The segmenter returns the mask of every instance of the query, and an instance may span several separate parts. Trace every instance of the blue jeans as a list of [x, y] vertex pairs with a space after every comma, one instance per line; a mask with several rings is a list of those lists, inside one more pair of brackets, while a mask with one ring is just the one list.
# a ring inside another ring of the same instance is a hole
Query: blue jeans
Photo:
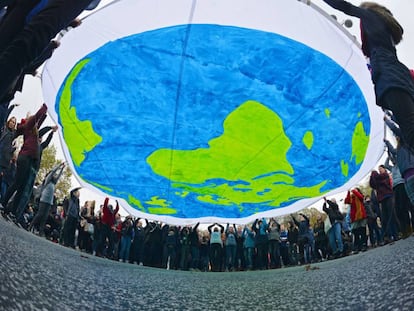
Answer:
[[277, 240], [269, 240], [269, 251], [271, 263], [271, 267], [273, 268], [280, 267], [280, 242]]
[[329, 242], [333, 253], [334, 254], [343, 252], [343, 243], [341, 233], [341, 225], [339, 222], [335, 222], [329, 230], [328, 233]]
[[248, 269], [252, 269], [253, 267], [253, 254], [254, 248], [252, 247], [248, 247], [250, 248], [244, 248], [244, 253], [246, 268]]
[[381, 230], [381, 228], [379, 228], [376, 220], [374, 220], [368, 222], [369, 234], [371, 245], [373, 245], [381, 243], [383, 239], [383, 234]]
[[229, 269], [234, 269], [235, 265], [235, 261], [236, 255], [237, 246], [235, 245], [227, 245], [226, 248], [226, 268]]
[[[14, 201], [16, 213], [16, 219], [23, 221], [22, 217], [27, 207], [31, 197], [35, 180], [38, 171], [37, 170], [33, 165], [30, 170], [30, 173], [27, 179], [27, 182], [20, 197], [19, 201], [15, 202]], [[16, 194], [15, 198], [16, 198], [18, 194], [16, 191]]]
[[124, 261], [125, 263], [128, 259], [129, 260], [130, 249], [131, 245], [131, 240], [132, 240], [130, 236], [122, 236], [121, 239], [121, 243], [119, 255], [119, 259]]

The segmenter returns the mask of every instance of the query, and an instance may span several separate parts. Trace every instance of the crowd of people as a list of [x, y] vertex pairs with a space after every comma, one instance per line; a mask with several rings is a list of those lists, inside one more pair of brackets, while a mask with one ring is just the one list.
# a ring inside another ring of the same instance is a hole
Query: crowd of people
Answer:
[[[248, 225], [222, 224], [215, 223], [208, 225], [176, 226], [130, 216], [122, 217], [119, 212], [120, 207], [117, 201], [113, 207], [108, 197], [98, 208], [95, 201], [87, 201], [80, 207], [80, 188], [74, 188], [61, 203], [57, 203], [56, 197], [47, 209], [48, 213], [46, 217], [38, 196], [34, 196], [24, 214], [25, 223], [16, 222], [20, 227], [54, 242], [97, 256], [128, 263], [168, 269], [206, 271], [241, 271], [273, 269], [298, 265], [305, 265], [355, 254], [408, 237], [413, 233], [414, 223], [414, 207], [409, 200], [404, 202], [405, 206], [397, 199], [396, 192], [391, 193], [390, 207], [378, 198], [382, 195], [374, 187], [370, 195], [364, 195], [358, 187], [347, 192], [344, 202], [346, 207], [342, 212], [334, 198], [325, 200], [322, 207], [323, 212], [313, 215], [302, 213], [294, 214], [278, 218], [258, 219]], [[390, 175], [386, 170], [384, 173], [373, 171], [370, 182], [375, 176], [383, 174]], [[3, 212], [3, 217], [15, 222], [15, 218], [11, 218]]]
[[[397, 146], [384, 139], [389, 154], [385, 164], [372, 171], [369, 181], [370, 193], [365, 193], [359, 188], [350, 189], [344, 199], [347, 209], [341, 211], [335, 199], [325, 199], [320, 213], [315, 217], [301, 213], [281, 218], [259, 219], [247, 225], [219, 224], [202, 225], [186, 226], [181, 227], [129, 216], [121, 218], [118, 201], [113, 207], [108, 198], [97, 208], [94, 201], [86, 201], [81, 207], [80, 200], [80, 188], [73, 188], [60, 204], [56, 197], [56, 185], [63, 173], [66, 164], [60, 162], [47, 173], [41, 184], [33, 185], [40, 166], [43, 151], [49, 144], [56, 126], [41, 127], [46, 117], [47, 106], [42, 105], [38, 111], [17, 123], [14, 117], [8, 119], [0, 131], [1, 211], [3, 216], [22, 228], [60, 244], [106, 258], [160, 268], [208, 271], [232, 271], [277, 268], [314, 262], [337, 258], [386, 244], [411, 235], [414, 227], [414, 164], [411, 160], [411, 149], [406, 146], [391, 112], [384, 117], [385, 122], [395, 134]], [[17, 153], [15, 139], [23, 135], [23, 144]], [[48, 136], [43, 142], [43, 136], [48, 132]]]

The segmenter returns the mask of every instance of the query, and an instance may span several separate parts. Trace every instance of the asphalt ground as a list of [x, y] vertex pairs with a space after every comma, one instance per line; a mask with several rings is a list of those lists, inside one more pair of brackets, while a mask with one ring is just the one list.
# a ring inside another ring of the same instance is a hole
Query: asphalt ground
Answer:
[[414, 310], [414, 236], [355, 255], [311, 265], [309, 270], [304, 266], [260, 271], [238, 272], [198, 272], [165, 270], [123, 263], [100, 258], [61, 246], [29, 233], [0, 217], [0, 310], [250, 310]]

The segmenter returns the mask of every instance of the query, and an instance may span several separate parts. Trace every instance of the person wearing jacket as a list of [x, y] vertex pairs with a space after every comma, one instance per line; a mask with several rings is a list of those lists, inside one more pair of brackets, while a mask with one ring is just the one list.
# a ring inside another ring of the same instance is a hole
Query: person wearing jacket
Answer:
[[272, 269], [281, 267], [280, 256], [280, 225], [275, 218], [272, 218], [269, 222], [268, 229], [267, 227], [268, 233], [269, 252], [270, 256], [270, 266]]
[[78, 187], [70, 191], [68, 202], [68, 207], [65, 221], [64, 230], [65, 230], [64, 237], [64, 245], [68, 247], [75, 248], [75, 233], [78, 226], [80, 215], [80, 203], [79, 199], [80, 193], [80, 188]]
[[344, 202], [346, 204], [350, 204], [350, 211], [351, 229], [354, 236], [354, 252], [365, 251], [367, 248], [367, 239], [366, 230], [367, 220], [367, 216], [364, 204], [364, 196], [358, 188], [355, 188], [348, 192]]
[[388, 116], [384, 116], [384, 121], [394, 134], [397, 141], [397, 147], [395, 148], [390, 141], [383, 139], [388, 149], [388, 157], [385, 166], [392, 172], [393, 182], [393, 189], [395, 201], [395, 212], [400, 225], [400, 230], [405, 238], [411, 235], [414, 223], [414, 217], [410, 220], [409, 211], [414, 216], [414, 154], [406, 143], [401, 135], [400, 127]]
[[261, 218], [263, 219], [257, 219], [253, 222], [252, 227], [253, 231], [255, 231], [256, 244], [257, 256], [257, 264], [258, 268], [262, 270], [268, 268], [268, 242], [267, 227], [267, 223], [265, 218]]
[[243, 230], [242, 235], [244, 237], [244, 241], [243, 245], [246, 268], [249, 271], [253, 269], [253, 255], [255, 247], [255, 233], [252, 229], [251, 226], [246, 225]]
[[225, 258], [226, 262], [225, 263], [225, 267], [226, 271], [234, 271], [235, 269], [236, 260], [237, 242], [237, 232], [236, 225], [231, 226], [228, 222], [227, 224], [225, 234], [226, 237], [225, 242], [226, 251]]
[[[4, 196], [7, 190], [8, 186], [7, 181], [3, 179], [8, 172], [12, 162], [16, 148], [13, 142], [17, 137], [16, 133], [16, 129], [17, 121], [15, 117], [10, 117], [1, 129], [0, 134], [0, 167], [1, 185], [0, 192], [2, 197]], [[14, 104], [9, 107], [7, 114], [5, 117], [6, 118], [10, 115], [11, 111], [18, 105]]]
[[132, 240], [134, 239], [134, 233], [132, 218], [131, 216], [127, 216], [123, 222], [122, 221], [121, 233], [121, 237], [119, 255], [119, 261], [123, 261], [124, 262], [129, 261], [130, 252]]
[[221, 224], [215, 223], [208, 226], [208, 230], [210, 234], [210, 253], [211, 271], [215, 272], [219, 272], [220, 271], [221, 263], [222, 252], [223, 244], [221, 235], [224, 233], [224, 228]]
[[38, 225], [39, 228], [39, 235], [44, 237], [44, 229], [49, 212], [54, 200], [54, 194], [57, 182], [63, 173], [65, 167], [65, 163], [60, 163], [53, 168], [46, 176], [41, 186], [39, 202], [39, 208], [36, 214], [29, 227], [29, 231]]
[[384, 242], [388, 243], [395, 239], [396, 239], [396, 231], [395, 216], [393, 198], [392, 182], [390, 177], [384, 165], [379, 165], [378, 171], [373, 170], [371, 173], [369, 182], [371, 187], [376, 190], [377, 198], [380, 204], [381, 208], [381, 225], [383, 229], [384, 238]]
[[[23, 201], [26, 196], [25, 191], [34, 180], [33, 174], [35, 174], [40, 164], [40, 156], [39, 129], [46, 117], [47, 107], [44, 103], [39, 110], [33, 115], [24, 120], [17, 126], [16, 135], [23, 135], [23, 145], [19, 153], [17, 161], [17, 168], [14, 183], [10, 186], [5, 195], [2, 199], [2, 203], [5, 208], [6, 213], [14, 213], [17, 223], [23, 223], [23, 213], [26, 207]], [[13, 202], [11, 207], [8, 206], [8, 202], [14, 194]]]
[[114, 238], [115, 224], [115, 217], [119, 210], [119, 205], [117, 200], [116, 205], [115, 211], [110, 203], [109, 205], [109, 199], [107, 196], [104, 201], [101, 220], [102, 226], [102, 240], [105, 242], [108, 238], [108, 248], [106, 254], [107, 258], [114, 259], [114, 250], [115, 242]]
[[323, 211], [328, 215], [331, 226], [327, 233], [328, 235], [329, 243], [332, 253], [333, 258], [338, 257], [343, 255], [344, 248], [341, 231], [342, 231], [342, 227], [341, 223], [344, 217], [339, 210], [339, 206], [336, 202], [335, 198], [328, 200], [324, 197]]
[[401, 42], [404, 32], [403, 28], [393, 16], [389, 9], [374, 2], [364, 2], [358, 7], [346, 1], [340, 0], [323, 0], [330, 6], [346, 14], [359, 18], [360, 20], [362, 51], [365, 56], [369, 58], [371, 71], [371, 75], [375, 88], [375, 92], [377, 104], [381, 107], [392, 111], [401, 129], [402, 134], [410, 149], [414, 150], [414, 82], [410, 70], [398, 60], [396, 46]]
[[313, 235], [311, 239], [311, 237], [309, 233], [309, 229], [310, 223], [309, 218], [305, 215], [301, 213], [299, 215], [300, 219], [298, 220], [292, 215], [291, 214], [292, 219], [298, 228], [298, 238], [299, 256], [299, 260], [302, 264], [305, 263], [310, 263], [311, 259], [311, 240], [313, 240]]

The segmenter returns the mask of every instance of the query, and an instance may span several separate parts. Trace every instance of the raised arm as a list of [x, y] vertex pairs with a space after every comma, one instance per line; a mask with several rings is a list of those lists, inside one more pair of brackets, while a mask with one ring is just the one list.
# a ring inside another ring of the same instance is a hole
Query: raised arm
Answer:
[[344, 13], [348, 15], [357, 17], [361, 17], [365, 14], [365, 10], [350, 3], [346, 1], [340, 0], [324, 0], [324, 2], [333, 8], [343, 12]]
[[193, 231], [197, 230], [200, 223], [199, 222], [193, 227]]
[[394, 134], [400, 138], [401, 138], [401, 130], [399, 126], [398, 126], [396, 122], [395, 122], [390, 118], [388, 116], [384, 116], [384, 121], [385, 123], [390, 129]]

